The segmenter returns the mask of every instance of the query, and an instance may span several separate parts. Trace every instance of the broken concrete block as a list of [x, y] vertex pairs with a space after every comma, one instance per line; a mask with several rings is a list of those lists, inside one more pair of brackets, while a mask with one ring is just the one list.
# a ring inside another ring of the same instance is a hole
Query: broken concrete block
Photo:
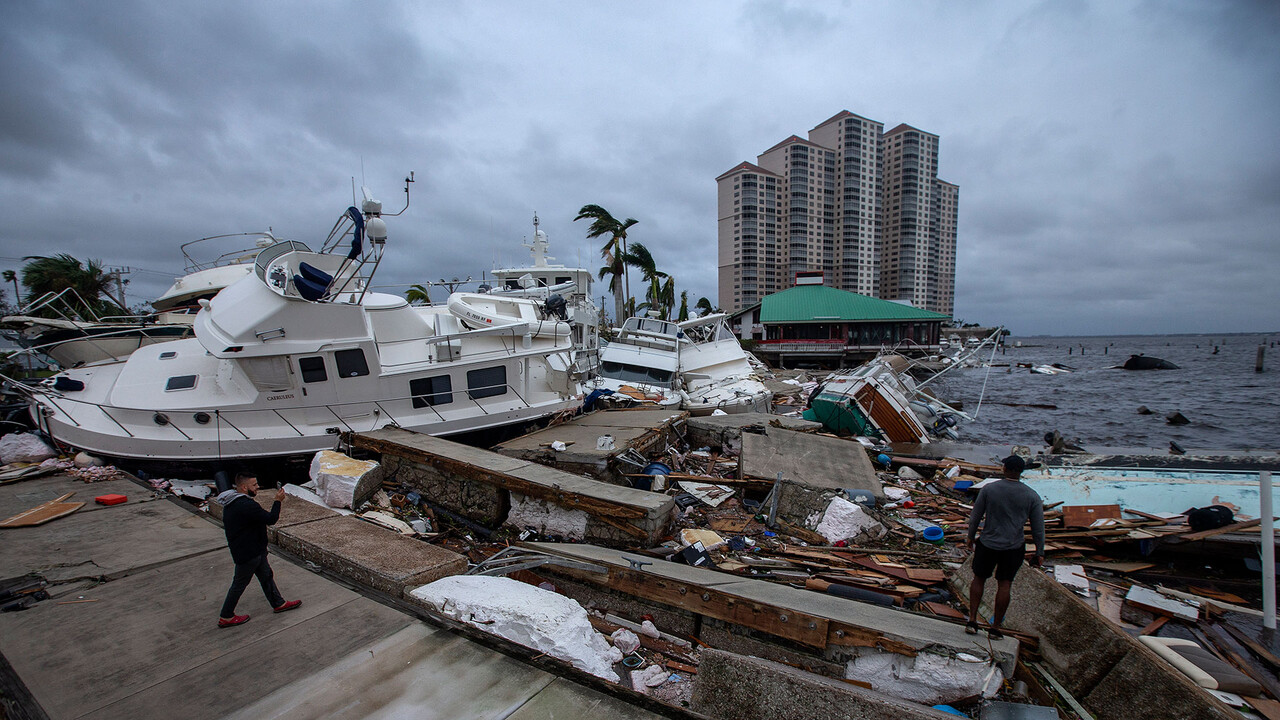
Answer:
[[382, 480], [382, 469], [378, 462], [357, 460], [337, 452], [325, 450], [315, 454], [310, 467], [310, 476], [316, 486], [316, 492], [329, 507], [356, 509], [378, 489]]
[[589, 516], [585, 511], [566, 508], [550, 501], [511, 492], [511, 507], [505, 524], [521, 529], [532, 529], [540, 535], [558, 537], [575, 541], [582, 541], [587, 531]]
[[76, 467], [84, 468], [87, 467], [101, 467], [106, 464], [102, 459], [85, 452], [81, 452], [76, 454], [73, 461]]
[[882, 524], [866, 512], [862, 506], [840, 497], [832, 498], [815, 530], [832, 543], [843, 540], [851, 540], [865, 533], [872, 538], [877, 538], [884, 534], [885, 530]]
[[621, 657], [602, 635], [593, 629], [584, 608], [575, 601], [556, 593], [505, 577], [455, 576], [441, 579], [410, 591], [409, 595], [430, 605], [447, 617], [571, 663], [574, 667], [615, 683], [620, 680], [610, 665]]
[[947, 703], [979, 695], [989, 698], [994, 696], [1004, 679], [1003, 672], [993, 663], [961, 652], [953, 658], [924, 651], [913, 657], [891, 653], [871, 652], [854, 658], [847, 665], [846, 678], [870, 683], [875, 691], [928, 705]]
[[11, 433], [0, 438], [0, 465], [16, 462], [28, 462], [37, 463], [56, 456], [57, 452], [35, 434], [21, 433]]

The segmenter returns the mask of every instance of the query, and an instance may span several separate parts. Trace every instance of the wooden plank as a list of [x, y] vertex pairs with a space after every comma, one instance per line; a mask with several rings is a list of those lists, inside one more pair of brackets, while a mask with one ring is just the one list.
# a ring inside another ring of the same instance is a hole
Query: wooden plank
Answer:
[[1220, 625], [1239, 642], [1245, 646], [1258, 657], [1269, 665], [1270, 665], [1272, 670], [1280, 669], [1280, 659], [1266, 648], [1245, 633], [1228, 622], [1224, 622]]
[[1170, 617], [1166, 615], [1161, 615], [1146, 626], [1138, 634], [1144, 636], [1154, 633], [1170, 620]]
[[1280, 702], [1270, 699], [1248, 697], [1243, 700], [1268, 720], [1280, 720]]
[[1274, 674], [1244, 656], [1246, 651], [1216, 624], [1200, 623], [1201, 627], [1210, 640], [1232, 665], [1261, 685], [1272, 698], [1280, 698], [1280, 683]]
[[1154, 522], [1158, 522], [1161, 524], [1170, 524], [1169, 520], [1158, 515], [1152, 514], [1140, 510], [1125, 508], [1123, 512], [1141, 517]]
[[931, 612], [935, 615], [965, 620], [967, 616], [954, 608], [944, 603], [934, 602], [924, 602], [923, 605]]
[[1093, 568], [1121, 573], [1123, 574], [1145, 570], [1156, 566], [1152, 563], [1136, 562], [1104, 562], [1085, 560], [1081, 560], [1078, 564]]
[[1122, 520], [1120, 507], [1117, 503], [1108, 505], [1082, 505], [1064, 506], [1063, 511], [1063, 522], [1065, 527], [1091, 527], [1096, 520], [1105, 519]]
[[668, 579], [624, 568], [610, 568], [608, 587], [616, 591], [638, 596], [717, 619], [735, 623], [819, 649], [826, 648], [829, 620], [790, 609], [749, 601], [714, 589]]
[[17, 514], [0, 522], [0, 527], [8, 528], [27, 527], [37, 526], [69, 514], [84, 506], [84, 502], [64, 502], [76, 493], [71, 492]]

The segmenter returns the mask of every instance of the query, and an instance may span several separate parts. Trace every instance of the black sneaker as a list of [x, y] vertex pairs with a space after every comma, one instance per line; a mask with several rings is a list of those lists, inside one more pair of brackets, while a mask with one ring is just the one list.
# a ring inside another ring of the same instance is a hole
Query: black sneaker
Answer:
[[966, 634], [975, 635], [979, 632], [979, 626], [975, 621], [971, 621], [966, 624], [965, 630]]
[[996, 640], [1003, 639], [1004, 635], [998, 627], [990, 627], [987, 632], [990, 639]]

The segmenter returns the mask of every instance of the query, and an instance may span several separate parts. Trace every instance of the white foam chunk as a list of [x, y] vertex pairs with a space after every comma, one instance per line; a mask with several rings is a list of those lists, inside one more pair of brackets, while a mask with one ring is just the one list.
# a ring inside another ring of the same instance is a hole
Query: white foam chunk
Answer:
[[980, 694], [985, 697], [993, 697], [1003, 680], [1003, 675], [998, 666], [986, 661], [975, 662], [923, 652], [913, 657], [884, 652], [873, 652], [855, 658], [846, 664], [846, 678], [870, 683], [875, 691], [927, 705], [948, 703]]
[[548, 501], [511, 492], [511, 507], [506, 524], [522, 529], [532, 529], [542, 535], [555, 536], [580, 541], [585, 537], [589, 515], [584, 511], [565, 508]]
[[840, 497], [832, 499], [816, 528], [817, 532], [833, 543], [842, 540], [850, 540], [864, 533], [873, 538], [883, 535], [885, 531], [882, 525], [859, 505]]
[[478, 576], [450, 576], [412, 590], [411, 595], [429, 604], [445, 616], [568, 662], [575, 667], [612, 682], [620, 682], [611, 666], [622, 659], [622, 654], [591, 626], [585, 609], [572, 599], [510, 578]]
[[15, 462], [27, 462], [38, 463], [57, 455], [56, 451], [35, 434], [23, 433], [10, 433], [0, 438], [0, 464], [7, 464]]
[[906, 499], [910, 497], [910, 492], [903, 488], [888, 486], [884, 486], [883, 489], [884, 494], [890, 501], [894, 501]]
[[335, 508], [354, 508], [357, 501], [361, 502], [376, 490], [382, 479], [382, 467], [376, 462], [353, 459], [337, 452], [325, 450], [317, 453], [313, 458], [309, 473], [311, 478], [315, 483], [315, 492], [327, 506]]

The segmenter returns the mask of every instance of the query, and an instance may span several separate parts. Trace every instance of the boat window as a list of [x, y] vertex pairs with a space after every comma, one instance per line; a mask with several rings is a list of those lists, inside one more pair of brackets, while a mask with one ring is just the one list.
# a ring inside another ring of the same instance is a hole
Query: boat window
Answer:
[[606, 361], [601, 364], [601, 374], [605, 377], [621, 381], [660, 385], [668, 388], [673, 372], [657, 368]]
[[560, 276], [555, 278], [554, 285], [559, 285], [573, 281], [571, 276]]
[[365, 376], [369, 374], [369, 369], [363, 351], [359, 348], [335, 351], [334, 356], [337, 368], [338, 376], [342, 378]]
[[184, 375], [182, 376], [176, 376], [168, 378], [165, 390], [168, 391], [185, 390], [195, 388], [198, 375]]
[[452, 402], [451, 379], [449, 375], [441, 375], [411, 380], [409, 384], [412, 400], [413, 408], [421, 408], [429, 406], [448, 404]]
[[170, 359], [176, 357], [177, 353], [173, 351], [168, 351], [160, 353], [159, 359]]
[[502, 395], [507, 392], [506, 379], [506, 366], [501, 366], [467, 371], [468, 394], [470, 398], [475, 399]]
[[327, 380], [327, 374], [323, 358], [319, 356], [313, 357], [299, 358], [299, 366], [304, 383], [322, 382]]

